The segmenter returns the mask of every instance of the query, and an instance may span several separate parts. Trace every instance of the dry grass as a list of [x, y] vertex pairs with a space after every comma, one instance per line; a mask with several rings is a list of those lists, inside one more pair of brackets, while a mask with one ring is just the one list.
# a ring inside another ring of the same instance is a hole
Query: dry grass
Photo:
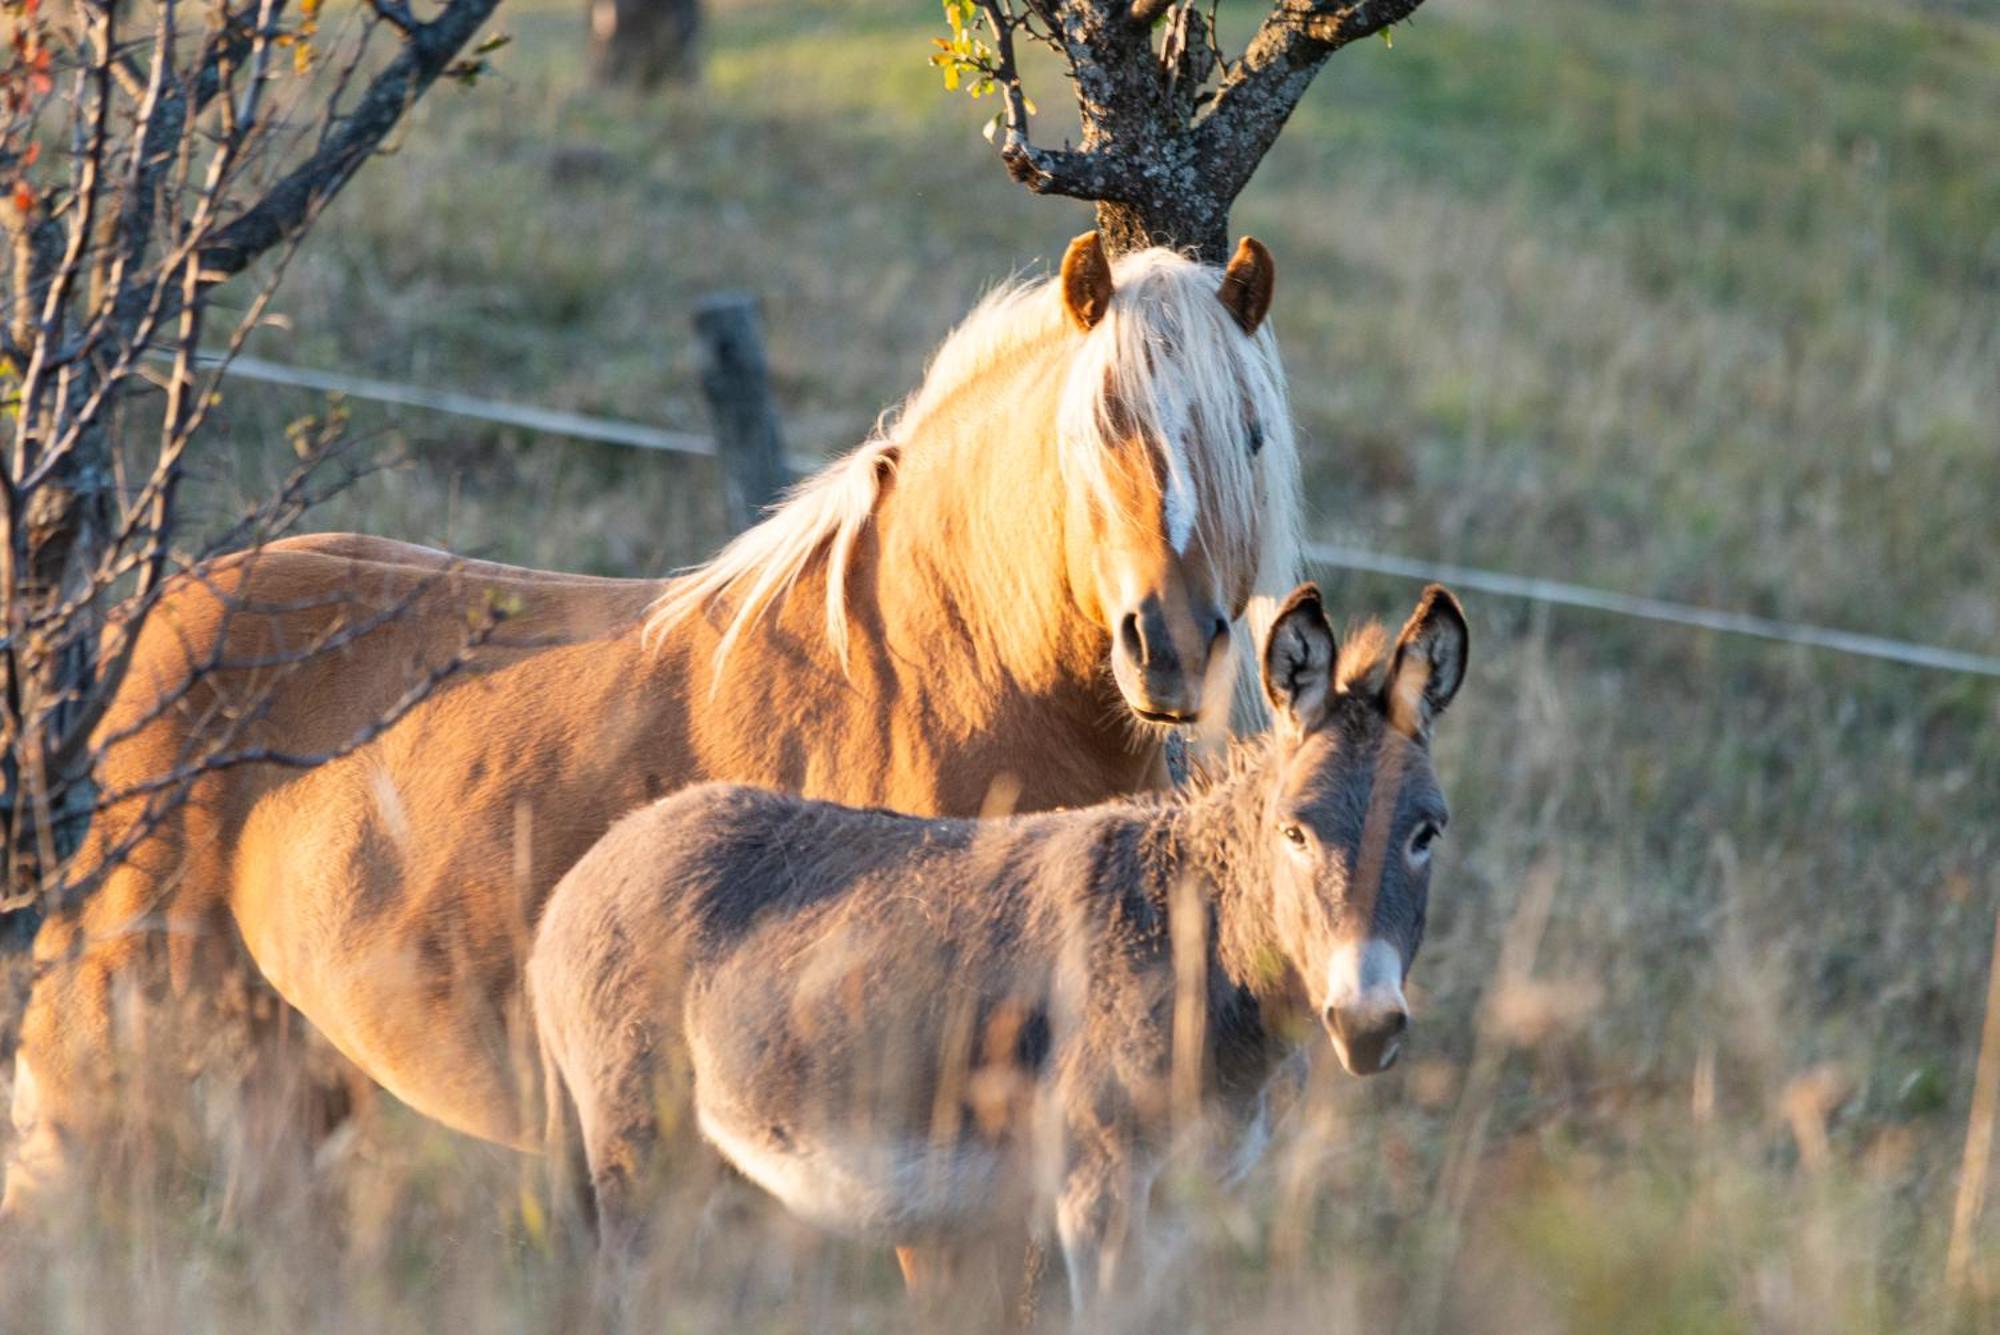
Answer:
[[[1473, 676], [1441, 738], [1454, 829], [1441, 859], [1435, 933], [1417, 969], [1418, 1038], [1407, 1067], [1368, 1085], [1328, 1077], [1246, 1192], [1216, 1200], [1189, 1185], [1150, 1317], [1195, 1329], [1558, 1331], [1982, 1329], [1999, 1318], [2000, 1221], [1973, 1232], [1971, 1296], [1954, 1313], [1942, 1282], [2000, 882], [2000, 692], [1990, 683], [1475, 599]], [[1280, 260], [1278, 308], [1323, 536], [2000, 651], [2000, 26], [1983, 6], [1723, 0], [1441, 0], [1407, 31], [1339, 57], [1237, 213]], [[921, 61], [931, 11], [919, 5], [721, 5], [706, 85], [642, 100], [584, 88], [578, 15], [538, 0], [511, 13], [497, 80], [431, 98], [396, 156], [368, 168], [296, 267], [265, 354], [674, 424], [699, 423], [685, 323], [694, 296], [724, 284], [761, 292], [794, 443], [843, 446], [916, 380], [924, 354], [988, 281], [1056, 253], [1088, 215], [1011, 188]], [[245, 1152], [229, 1118], [174, 1131], [144, 1182], [36, 1262], [2, 1259], [11, 1325], [71, 1329], [540, 1329], [590, 1311], [586, 1271], [540, 1241], [521, 1166], [387, 1108], [325, 1157], [313, 1194], [245, 1215], [225, 1190]], [[330, 506], [322, 522], [565, 568], [646, 573], [697, 557], [718, 538], [714, 480], [705, 465], [356, 410], [357, 421], [417, 459]], [[673, 1245], [633, 1311], [671, 1328], [870, 1329], [902, 1319], [885, 1257], [815, 1240], [692, 1182], [669, 1205]], [[276, 468], [278, 426], [306, 403], [239, 389], [215, 504]], [[1335, 603], [1375, 613], [1407, 602], [1405, 586], [1332, 575]]]

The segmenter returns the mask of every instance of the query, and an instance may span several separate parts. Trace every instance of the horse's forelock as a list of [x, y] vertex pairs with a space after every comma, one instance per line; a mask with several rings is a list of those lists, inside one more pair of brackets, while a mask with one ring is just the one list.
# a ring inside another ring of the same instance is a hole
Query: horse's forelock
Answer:
[[1302, 522], [1298, 457], [1282, 366], [1269, 323], [1247, 338], [1219, 298], [1221, 271], [1160, 248], [1123, 256], [1114, 266], [1116, 297], [1071, 364], [1059, 412], [1060, 457], [1070, 486], [1084, 489], [1103, 506], [1123, 508], [1114, 470], [1114, 446], [1138, 433], [1162, 451], [1166, 486], [1159, 520], [1179, 550], [1197, 531], [1210, 551], [1255, 564], [1249, 634], [1236, 636], [1238, 710], [1246, 724], [1261, 721], [1264, 706], [1257, 684], [1256, 653], [1278, 601], [1296, 584], [1301, 572]]

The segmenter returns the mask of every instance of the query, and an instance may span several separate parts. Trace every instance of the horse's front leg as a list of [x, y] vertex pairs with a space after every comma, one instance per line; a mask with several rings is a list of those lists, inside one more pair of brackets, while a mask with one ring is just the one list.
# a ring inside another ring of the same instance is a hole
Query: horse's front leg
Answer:
[[1080, 1325], [1129, 1292], [1139, 1273], [1152, 1175], [1130, 1156], [1093, 1155], [1069, 1166], [1057, 1200], [1056, 1223], [1070, 1285], [1073, 1313]]

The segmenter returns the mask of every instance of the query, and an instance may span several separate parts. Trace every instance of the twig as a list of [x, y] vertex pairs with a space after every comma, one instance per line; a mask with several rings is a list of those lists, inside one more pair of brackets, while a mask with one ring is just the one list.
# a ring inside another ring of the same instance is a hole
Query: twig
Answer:
[[1105, 151], [1048, 150], [1035, 147], [1029, 136], [1029, 115], [1015, 57], [1014, 30], [1019, 21], [1006, 15], [1000, 0], [978, 0], [992, 33], [996, 59], [991, 75], [1000, 88], [1005, 110], [1000, 155], [1011, 177], [1034, 192], [1095, 200], [1128, 198], [1133, 179], [1129, 167]]
[[1197, 127], [1197, 160], [1216, 163], [1227, 175], [1221, 183], [1232, 198], [1274, 142], [1290, 114], [1325, 60], [1342, 47], [1406, 20], [1424, 0], [1279, 0], [1252, 38], [1242, 57], [1229, 68]]

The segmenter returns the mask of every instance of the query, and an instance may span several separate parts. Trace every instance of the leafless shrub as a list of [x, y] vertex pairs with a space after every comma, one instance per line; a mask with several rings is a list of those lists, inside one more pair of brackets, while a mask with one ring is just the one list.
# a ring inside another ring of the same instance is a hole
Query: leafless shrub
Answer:
[[0, 336], [6, 433], [0, 485], [0, 816], [5, 906], [19, 934], [52, 898], [86, 891], [106, 861], [78, 876], [74, 857], [95, 816], [113, 802], [138, 802], [142, 813], [115, 852], [128, 851], [202, 772], [230, 763], [310, 763], [313, 757], [247, 753], [229, 741], [243, 721], [217, 719], [196, 753], [141, 792], [104, 793], [93, 776], [101, 746], [94, 738], [148, 617], [174, 579], [202, 579], [220, 552], [261, 544], [324, 494], [341, 416], [301, 421], [292, 438], [300, 463], [279, 485], [219, 530], [193, 535], [181, 511], [180, 488], [215, 402], [217, 376], [259, 322], [294, 250], [322, 209], [440, 76], [475, 79], [479, 57], [462, 55], [498, 0], [440, 0], [427, 18], [399, 0], [324, 15], [319, 0], [252, 0], [195, 7], [172, 0], [11, 0], [3, 7], [9, 47], [0, 60], [0, 214], [11, 249]]

